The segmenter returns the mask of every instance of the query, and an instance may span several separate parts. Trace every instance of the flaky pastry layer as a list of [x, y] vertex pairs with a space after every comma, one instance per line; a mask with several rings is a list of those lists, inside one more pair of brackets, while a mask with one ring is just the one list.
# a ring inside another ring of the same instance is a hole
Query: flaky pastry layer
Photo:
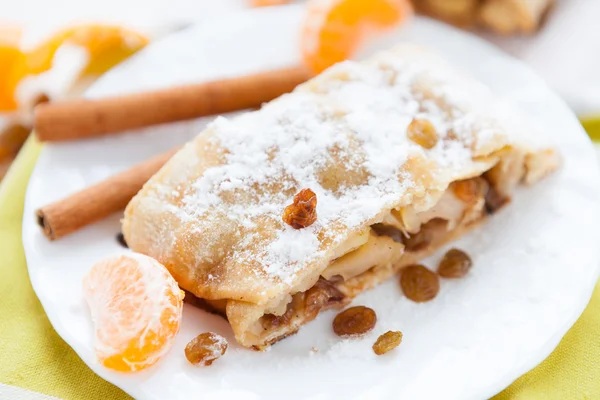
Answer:
[[[363, 266], [356, 262], [341, 269], [342, 284], [332, 281], [327, 271], [340, 260], [372, 242], [366, 241], [377, 224], [394, 226], [410, 242], [437, 213], [436, 207], [448, 210], [446, 232], [464, 231], [469, 207], [458, 211], [450, 192], [453, 183], [483, 176], [496, 198], [485, 201], [495, 207], [503, 204], [520, 182], [532, 183], [558, 166], [555, 151], [528, 144], [532, 131], [499, 104], [486, 87], [457, 71], [428, 50], [406, 44], [361, 63], [343, 62], [260, 109], [229, 120], [220, 117], [172, 158], [147, 184], [128, 205], [123, 222], [123, 233], [131, 249], [152, 256], [166, 266], [181, 286], [196, 296], [224, 308], [239, 343], [260, 348], [288, 334], [316, 315], [312, 308], [308, 316], [279, 320], [304, 293], [326, 291], [335, 300], [315, 311], [342, 303], [353, 296], [349, 292], [354, 279], [370, 276], [367, 267], [384, 266], [370, 282], [377, 283], [411, 258], [403, 258], [405, 240], [388, 253], [375, 246], [371, 248], [377, 255], [373, 265]], [[281, 213], [301, 189], [313, 189], [318, 199], [316, 223], [297, 231], [283, 222]], [[435, 132], [435, 144], [426, 146], [407, 135], [410, 124], [417, 120], [430, 122]], [[372, 284], [366, 284], [351, 290], [361, 291]]]

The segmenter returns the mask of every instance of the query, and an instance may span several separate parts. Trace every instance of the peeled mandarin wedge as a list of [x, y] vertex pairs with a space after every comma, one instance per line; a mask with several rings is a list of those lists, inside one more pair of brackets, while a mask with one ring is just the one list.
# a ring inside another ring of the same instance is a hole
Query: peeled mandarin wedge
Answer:
[[166, 268], [154, 259], [140, 254], [131, 254], [110, 257], [98, 262], [85, 277], [83, 283], [84, 296], [89, 306], [95, 328], [95, 349], [98, 359], [103, 365], [116, 371], [127, 372], [137, 371], [151, 366], [167, 353], [179, 329], [181, 320], [184, 294]]
[[20, 30], [17, 28], [7, 28], [0, 29], [0, 111], [13, 111], [17, 109], [18, 105], [14, 94], [19, 81], [22, 79], [26, 72], [25, 65], [25, 56], [18, 46], [20, 38]]
[[27, 54], [27, 61], [28, 73], [37, 74], [50, 70], [56, 52], [62, 46], [67, 44], [82, 47], [89, 52], [89, 61], [87, 67], [83, 72], [84, 75], [88, 74], [97, 75], [101, 74], [133, 54], [147, 45], [149, 40], [146, 36], [123, 27], [93, 24], [72, 27], [59, 32]]
[[301, 43], [302, 54], [305, 64], [318, 73], [336, 63], [347, 59], [355, 52], [365, 38], [371, 33], [388, 29], [402, 22], [413, 12], [409, 0], [309, 0], [307, 17], [302, 30]]

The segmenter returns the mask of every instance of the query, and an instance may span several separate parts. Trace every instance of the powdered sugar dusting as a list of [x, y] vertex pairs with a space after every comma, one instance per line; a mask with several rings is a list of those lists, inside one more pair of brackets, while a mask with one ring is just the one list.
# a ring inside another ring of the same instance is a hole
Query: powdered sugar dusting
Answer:
[[[332, 233], [358, 228], [385, 210], [396, 206], [409, 189], [415, 186], [411, 172], [402, 171], [410, 157], [423, 157], [436, 167], [439, 182], [449, 182], [453, 173], [471, 166], [475, 152], [503, 132], [502, 127], [482, 110], [492, 100], [485, 88], [458, 74], [427, 52], [402, 49], [385, 53], [365, 63], [343, 62], [318, 77], [256, 111], [231, 119], [217, 118], [201, 136], [208, 145], [221, 150], [222, 161], [208, 168], [182, 192], [180, 206], [170, 210], [181, 222], [199, 221], [196, 226], [199, 232], [209, 230], [225, 218], [237, 227], [234, 249], [229, 254], [236, 264], [255, 265], [257, 274], [291, 285], [305, 266], [321, 258], [344, 237]], [[311, 188], [318, 195], [317, 222], [310, 227], [296, 231], [281, 221], [283, 208], [292, 202], [293, 195], [303, 188]], [[407, 138], [406, 129], [414, 118], [427, 119], [433, 123], [441, 140], [432, 150], [426, 150]], [[165, 188], [164, 198], [168, 198], [173, 189]]]
[[209, 343], [204, 347], [208, 352], [205, 358], [208, 361], [213, 361], [221, 357], [228, 345], [227, 340], [223, 337], [217, 334], [210, 333], [210, 337], [213, 341]]

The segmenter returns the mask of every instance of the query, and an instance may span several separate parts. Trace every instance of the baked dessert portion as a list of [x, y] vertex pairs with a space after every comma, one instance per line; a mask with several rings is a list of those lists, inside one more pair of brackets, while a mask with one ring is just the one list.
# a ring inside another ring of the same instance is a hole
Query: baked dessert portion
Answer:
[[[240, 345], [261, 349], [291, 334], [326, 309], [346, 305], [356, 295], [377, 285], [406, 265], [414, 263], [480, 223], [509, 201], [515, 187], [522, 183], [531, 184], [558, 167], [556, 151], [527, 142], [531, 131], [495, 100], [488, 88], [455, 70], [429, 50], [405, 44], [364, 62], [343, 62], [256, 111], [230, 119], [218, 118], [181, 150], [144, 186], [126, 209], [122, 229], [130, 249], [150, 256], [165, 264], [179, 284], [228, 319]], [[302, 189], [311, 189], [317, 196], [317, 220], [311, 225], [297, 230], [283, 221], [283, 212]]]
[[540, 26], [545, 16], [553, 4], [553, 0], [412, 0], [415, 7], [419, 12], [464, 28], [480, 27], [491, 30], [501, 35], [522, 34], [530, 34], [535, 32]]

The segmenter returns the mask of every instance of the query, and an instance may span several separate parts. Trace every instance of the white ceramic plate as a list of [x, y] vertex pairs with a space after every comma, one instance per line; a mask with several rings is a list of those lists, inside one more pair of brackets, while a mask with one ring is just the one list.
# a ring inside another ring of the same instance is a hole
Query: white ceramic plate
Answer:
[[[354, 303], [372, 306], [379, 316], [376, 330], [361, 340], [340, 340], [331, 333], [332, 312], [325, 312], [295, 335], [274, 346], [270, 352], [256, 353], [235, 345], [229, 325], [222, 319], [186, 305], [181, 331], [169, 355], [150, 370], [130, 375], [113, 373], [97, 364], [92, 347], [92, 324], [81, 293], [81, 279], [97, 259], [124, 250], [114, 240], [119, 230], [118, 215], [54, 243], [45, 240], [34, 220], [34, 209], [83, 188], [156, 153], [160, 153], [194, 135], [208, 120], [203, 120], [90, 141], [45, 146], [30, 181], [26, 201], [23, 237], [32, 284], [57, 332], [95, 372], [137, 398], [152, 399], [204, 398], [209, 399], [336, 399], [479, 399], [491, 397], [546, 357], [584, 309], [596, 281], [600, 259], [597, 237], [600, 176], [593, 148], [575, 118], [562, 101], [526, 67], [478, 39], [426, 19], [417, 19], [412, 25], [379, 41], [377, 48], [408, 39], [431, 46], [487, 84], [531, 117], [559, 147], [566, 160], [562, 171], [533, 188], [523, 190], [510, 205], [484, 227], [458, 243], [473, 256], [475, 267], [466, 279], [443, 282], [439, 296], [431, 303], [415, 304], [402, 297], [395, 279], [356, 299]], [[99, 81], [88, 95], [92, 97], [148, 89], [248, 72], [298, 62], [297, 35], [302, 10], [296, 7], [244, 12], [172, 36], [152, 46]], [[187, 363], [182, 350], [190, 339], [203, 331], [216, 331], [231, 342], [227, 355], [208, 368], [194, 368]], [[376, 337], [389, 329], [404, 331], [404, 343], [391, 354], [376, 358], [370, 348]]]

